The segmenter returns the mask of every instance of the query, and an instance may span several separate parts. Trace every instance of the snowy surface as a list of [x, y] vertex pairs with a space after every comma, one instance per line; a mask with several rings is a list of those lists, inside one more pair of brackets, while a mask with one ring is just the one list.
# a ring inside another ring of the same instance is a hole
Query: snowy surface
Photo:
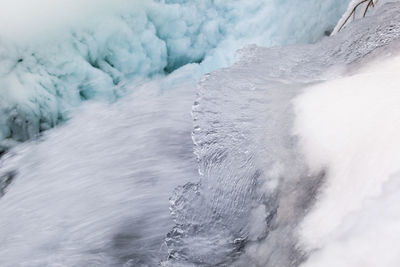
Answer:
[[296, 121], [296, 132], [300, 137], [302, 146], [312, 172], [327, 167], [327, 178], [323, 186], [317, 202], [300, 227], [303, 245], [310, 251], [316, 250], [303, 266], [364, 266], [368, 267], [379, 266], [395, 267], [399, 265], [400, 257], [393, 248], [399, 247], [400, 217], [398, 202], [400, 197], [399, 184], [399, 175], [400, 145], [398, 138], [400, 131], [400, 106], [399, 75], [400, 59], [398, 55], [394, 58], [370, 62], [362, 71], [351, 76], [323, 83], [308, 89], [295, 102], [297, 116]]
[[125, 84], [133, 79], [138, 84], [149, 78], [170, 72], [190, 62], [203, 62], [202, 67], [204, 73], [232, 63], [235, 51], [248, 42], [266, 46], [315, 41], [323, 36], [325, 30], [331, 30], [347, 5], [348, 0], [336, 1], [325, 1], [307, 0], [300, 3], [274, 1], [238, 0], [230, 1], [192, 0], [176, 1], [104, 0], [60, 1], [40, 0], [36, 1], [18, 0], [9, 0], [0, 2], [0, 146], [7, 147], [14, 141], [24, 141], [68, 118], [70, 110], [89, 99], [113, 101], [126, 94]]

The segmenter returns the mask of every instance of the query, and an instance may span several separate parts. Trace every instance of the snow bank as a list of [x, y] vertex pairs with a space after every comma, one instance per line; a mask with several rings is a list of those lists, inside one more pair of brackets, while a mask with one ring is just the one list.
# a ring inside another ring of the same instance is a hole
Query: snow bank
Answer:
[[202, 69], [204, 73], [233, 62], [234, 51], [246, 43], [255, 43], [268, 46], [301, 42], [312, 42], [323, 36], [324, 31], [331, 29], [349, 1], [323, 1], [307, 0], [300, 3], [276, 1], [237, 0], [233, 1], [130, 1], [126, 0], [110, 1], [106, 0], [62, 1], [53, 2], [48, 0], [32, 1], [17, 0], [13, 1], [1, 1], [0, 6], [0, 141], [3, 147], [12, 140], [23, 141], [67, 118], [70, 110], [85, 100], [92, 99], [112, 101], [125, 94], [124, 82], [134, 79], [139, 83], [148, 78], [163, 74], [191, 62], [203, 62]]
[[302, 242], [309, 251], [315, 251], [303, 266], [387, 266], [399, 266], [400, 258], [395, 248], [399, 246], [400, 220], [400, 210], [397, 204], [399, 200], [400, 143], [398, 139], [400, 132], [400, 93], [399, 88], [400, 80], [398, 71], [400, 66], [400, 56], [389, 60], [370, 63], [367, 69], [352, 76], [324, 83], [308, 89], [305, 93], [296, 99], [296, 132], [299, 136], [311, 171], [327, 168], [328, 176], [314, 209], [305, 219], [301, 227]]
[[[373, 59], [363, 60], [350, 67], [350, 76], [326, 82], [307, 88], [303, 94], [295, 99], [294, 103], [296, 112], [295, 133], [299, 136], [300, 144], [311, 172], [316, 172], [326, 168], [327, 174], [316, 202], [299, 227], [300, 246], [309, 253], [308, 258], [301, 266], [305, 267], [328, 266], [341, 266], [345, 267], [360, 266], [399, 266], [400, 258], [395, 248], [399, 246], [400, 223], [400, 211], [397, 204], [400, 198], [399, 190], [400, 152], [399, 133], [400, 112], [399, 69], [400, 65], [399, 48], [399, 31], [397, 10], [399, 6], [398, 1], [379, 1], [381, 6], [374, 11], [375, 19], [367, 18], [356, 23], [344, 30], [348, 32], [357, 32], [357, 28], [362, 24], [382, 28], [381, 41], [392, 44], [371, 54]], [[371, 45], [369, 40], [361, 43], [367, 46]], [[395, 43], [389, 40], [395, 36]], [[375, 34], [367, 35], [374, 38]]]

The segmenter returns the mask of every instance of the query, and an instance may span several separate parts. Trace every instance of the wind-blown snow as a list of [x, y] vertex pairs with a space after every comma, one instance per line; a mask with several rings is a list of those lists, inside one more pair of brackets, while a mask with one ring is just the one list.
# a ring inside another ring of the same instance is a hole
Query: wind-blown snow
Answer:
[[332, 29], [347, 4], [348, 0], [336, 1], [322, 1], [311, 0], [295, 2], [243, 0], [227, 1], [151, 1], [105, 0], [57, 1], [41, 0], [37, 1], [15, 0], [0, 2], [0, 138], [1, 146], [8, 146], [11, 141], [24, 141], [68, 118], [69, 111], [85, 100], [92, 99], [112, 101], [125, 94], [125, 81], [135, 79], [138, 84], [145, 79], [170, 72], [190, 62], [202, 62], [202, 73], [233, 63], [235, 50], [247, 43], [255, 43], [266, 46], [315, 41], [323, 36], [325, 30]]

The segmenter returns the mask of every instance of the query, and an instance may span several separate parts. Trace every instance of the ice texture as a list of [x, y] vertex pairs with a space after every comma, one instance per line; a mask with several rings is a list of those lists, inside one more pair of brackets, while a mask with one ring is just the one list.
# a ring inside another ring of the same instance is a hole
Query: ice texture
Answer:
[[125, 83], [134, 79], [138, 85], [149, 78], [170, 72], [188, 63], [202, 62], [203, 74], [233, 62], [235, 50], [248, 43], [255, 43], [266, 46], [317, 41], [327, 30], [331, 30], [347, 5], [348, 0], [328, 1], [305, 0], [300, 2], [288, 1], [259, 1], [255, 0], [211, 1], [186, 0], [178, 1], [88, 0], [78, 1], [64, 0], [56, 2], [47, 0], [30, 1], [22, 0], [0, 2], [0, 147], [6, 148], [13, 145], [15, 141], [24, 141], [68, 118], [71, 110], [87, 99], [114, 101], [126, 93]]
[[[398, 2], [388, 2], [365, 19], [354, 21], [336, 35], [313, 45], [296, 45], [287, 47], [263, 48], [252, 45], [240, 50], [241, 60], [232, 66], [206, 75], [200, 84], [195, 102], [196, 81], [216, 57], [205, 57], [202, 64], [189, 64], [163, 77], [152, 77], [153, 81], [137, 86], [137, 79], [122, 88], [134, 92], [116, 103], [90, 103], [73, 111], [71, 120], [43, 134], [40, 139], [14, 148], [0, 160], [0, 267], [87, 266], [243, 266], [363, 266], [397, 266], [397, 243], [398, 223], [396, 203], [398, 199], [398, 174], [395, 170], [398, 159], [397, 139], [398, 101], [397, 79], [392, 72], [398, 68], [398, 60], [376, 66], [372, 71], [360, 69], [366, 64], [376, 65], [375, 59], [390, 59], [400, 46], [400, 6]], [[354, 176], [344, 179], [334, 173], [354, 170]], [[330, 209], [329, 201], [337, 197], [339, 211]], [[178, 7], [192, 2], [158, 2]], [[335, 98], [345, 102], [345, 109], [340, 112]], [[363, 97], [363, 78], [359, 73], [366, 75], [366, 91]], [[343, 189], [344, 195], [337, 194], [336, 183]], [[214, 56], [224, 50], [214, 49]], [[365, 129], [372, 139], [365, 139]], [[325, 222], [332, 218], [333, 225]], [[190, 114], [192, 109], [194, 128]]]
[[[395, 75], [398, 65], [375, 66], [384, 73], [391, 69], [392, 74], [363, 79], [356, 83], [328, 82], [355, 73], [368, 62], [389, 57], [398, 49], [400, 33], [399, 3], [386, 3], [371, 16], [353, 23], [336, 35], [314, 45], [267, 49], [251, 46], [242, 51], [243, 58], [232, 67], [214, 72], [202, 81], [193, 110], [195, 124], [193, 133], [196, 153], [199, 161], [201, 177], [200, 182], [179, 188], [172, 199], [172, 209], [176, 225], [167, 238], [171, 259], [167, 262], [172, 266], [359, 266], [379, 266], [373, 252], [376, 248], [383, 263], [398, 264], [395, 251], [385, 259], [387, 249], [362, 243], [384, 225], [376, 211], [391, 199], [380, 187], [388, 178], [388, 174], [397, 169], [399, 155], [397, 147], [386, 149], [397, 136], [398, 100], [397, 79], [392, 79], [390, 75]], [[382, 192], [382, 204], [372, 205], [370, 213], [360, 210], [360, 218], [350, 213], [372, 192]], [[388, 231], [382, 230], [382, 242], [389, 245], [396, 237], [386, 238]], [[369, 232], [364, 237], [360, 231], [355, 231], [353, 236], [346, 230], [356, 230], [358, 224]], [[363, 220], [378, 220], [376, 228]], [[391, 214], [388, 223], [393, 227], [396, 222]], [[368, 255], [356, 252], [360, 245]], [[307, 92], [315, 87], [314, 94], [307, 98]], [[388, 207], [387, 212], [396, 212], [395, 207]], [[300, 112], [298, 105], [299, 100], [305, 112]], [[378, 133], [384, 129], [389, 131], [383, 136]], [[342, 226], [348, 220], [348, 225], [343, 231]], [[363, 96], [364, 86], [370, 83]], [[369, 188], [366, 194], [364, 188]]]

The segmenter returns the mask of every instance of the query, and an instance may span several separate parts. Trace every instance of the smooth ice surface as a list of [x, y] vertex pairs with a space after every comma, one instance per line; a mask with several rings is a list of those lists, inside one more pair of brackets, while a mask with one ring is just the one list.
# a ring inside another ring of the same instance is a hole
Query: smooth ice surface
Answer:
[[24, 141], [68, 118], [69, 111], [87, 99], [113, 101], [125, 94], [127, 88], [123, 85], [134, 78], [138, 84], [145, 79], [170, 72], [190, 62], [202, 62], [202, 73], [233, 63], [235, 51], [248, 42], [266, 46], [317, 41], [327, 30], [331, 30], [347, 5], [348, 0], [328, 1], [305, 0], [300, 2], [276, 0], [272, 1], [244, 0], [225, 1], [197, 0], [171, 1], [112, 0], [64, 0], [55, 2], [48, 0], [29, 1], [25, 0], [8, 0], [0, 2], [0, 147], [9, 147], [16, 141]]

